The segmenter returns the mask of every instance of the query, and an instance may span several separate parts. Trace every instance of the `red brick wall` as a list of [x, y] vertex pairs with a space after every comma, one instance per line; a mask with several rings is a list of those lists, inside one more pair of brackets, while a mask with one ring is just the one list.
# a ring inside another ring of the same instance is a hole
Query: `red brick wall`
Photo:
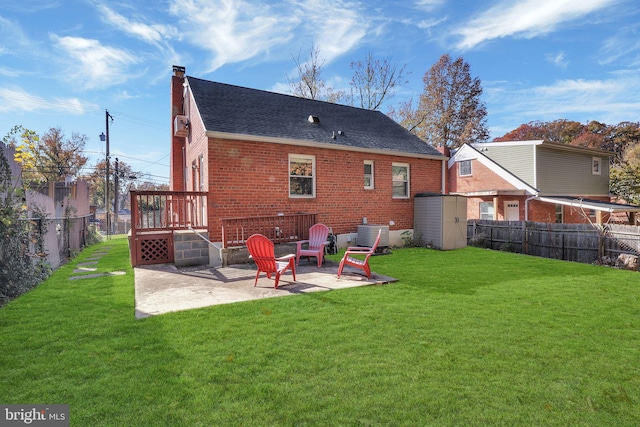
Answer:
[[[554, 223], [556, 219], [555, 204], [533, 200], [528, 201], [528, 216], [524, 215], [527, 205], [526, 199], [530, 196], [503, 196], [497, 197], [497, 220], [505, 220], [504, 213], [504, 201], [519, 200], [520, 220], [524, 220], [526, 216], [529, 221]], [[585, 223], [589, 222], [585, 215], [590, 215], [590, 211], [568, 206], [563, 206], [563, 223]], [[494, 202], [493, 196], [485, 197], [467, 197], [467, 211], [468, 219], [475, 219], [479, 218], [480, 210], [479, 206], [480, 202]], [[608, 201], [606, 197], [593, 197], [593, 199]], [[608, 220], [608, 214], [603, 214], [603, 223]], [[595, 223], [596, 217], [590, 216], [590, 220]]]
[[[221, 219], [236, 217], [314, 212], [318, 214], [318, 221], [333, 228], [334, 233], [355, 232], [363, 217], [367, 217], [368, 224], [383, 224], [396, 223], [390, 229], [413, 229], [413, 195], [423, 192], [441, 192], [442, 161], [410, 158], [327, 149], [257, 142], [236, 141], [210, 138], [208, 151], [209, 231], [213, 239], [221, 239]], [[316, 159], [316, 198], [289, 198], [288, 154], [314, 155]], [[408, 163], [410, 167], [410, 199], [392, 199], [392, 166], [393, 162]], [[374, 160], [374, 190], [364, 190], [364, 160]]]
[[458, 176], [458, 162], [455, 163], [449, 171], [450, 175], [449, 177], [451, 188], [458, 192], [470, 192], [501, 189], [499, 190], [516, 189], [513, 185], [509, 183], [477, 160], [472, 160], [472, 175], [468, 176]]

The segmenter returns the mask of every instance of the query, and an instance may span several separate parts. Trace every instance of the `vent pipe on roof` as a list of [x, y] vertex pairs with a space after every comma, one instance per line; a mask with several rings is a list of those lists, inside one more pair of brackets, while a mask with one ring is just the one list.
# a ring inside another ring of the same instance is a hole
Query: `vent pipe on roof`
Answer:
[[308, 117], [308, 121], [313, 124], [319, 124], [319, 118], [320, 117], [311, 115]]

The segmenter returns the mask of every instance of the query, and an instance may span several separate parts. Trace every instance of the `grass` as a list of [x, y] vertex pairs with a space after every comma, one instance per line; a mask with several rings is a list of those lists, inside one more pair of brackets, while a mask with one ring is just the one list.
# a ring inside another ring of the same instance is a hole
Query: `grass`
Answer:
[[[87, 249], [37, 288], [0, 309], [0, 332], [4, 340], [0, 358], [0, 402], [7, 404], [66, 403], [71, 407], [71, 426], [345, 425], [518, 426], [640, 426], [640, 277], [638, 273], [473, 248], [444, 252], [418, 248], [395, 250], [393, 255], [374, 257], [371, 261], [374, 271], [401, 279], [394, 284], [316, 293], [211, 307], [134, 320], [134, 273], [129, 266], [126, 239], [115, 239]], [[75, 265], [108, 246], [108, 254], [98, 261], [98, 272], [125, 271], [126, 275], [69, 281]]]

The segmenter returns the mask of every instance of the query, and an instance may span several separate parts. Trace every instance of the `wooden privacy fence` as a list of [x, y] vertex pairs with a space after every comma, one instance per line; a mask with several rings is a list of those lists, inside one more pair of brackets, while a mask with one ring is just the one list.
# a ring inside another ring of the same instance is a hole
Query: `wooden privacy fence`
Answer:
[[622, 253], [638, 255], [640, 251], [640, 227], [627, 225], [615, 224], [594, 225], [590, 224], [562, 224], [519, 221], [469, 220], [467, 224], [469, 244], [473, 245], [543, 257], [585, 263], [592, 263], [608, 257], [614, 260]]

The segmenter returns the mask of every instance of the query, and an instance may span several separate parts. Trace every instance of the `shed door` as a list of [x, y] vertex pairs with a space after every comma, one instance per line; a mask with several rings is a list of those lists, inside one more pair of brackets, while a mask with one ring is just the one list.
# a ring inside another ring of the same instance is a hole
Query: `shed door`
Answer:
[[504, 210], [505, 221], [516, 221], [520, 220], [519, 213], [519, 201], [505, 201]]

